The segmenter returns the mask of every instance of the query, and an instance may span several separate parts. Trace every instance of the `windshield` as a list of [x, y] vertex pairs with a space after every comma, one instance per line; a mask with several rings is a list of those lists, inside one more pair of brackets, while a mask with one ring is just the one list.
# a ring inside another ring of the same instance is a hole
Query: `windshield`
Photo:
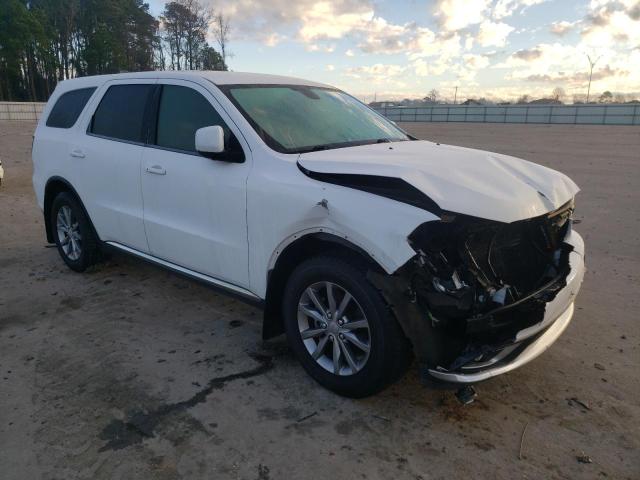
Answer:
[[375, 143], [410, 140], [408, 136], [396, 126], [354, 98], [341, 91], [327, 88], [293, 85], [230, 85], [220, 87], [238, 108], [257, 132], [272, 149], [285, 153], [297, 153]]

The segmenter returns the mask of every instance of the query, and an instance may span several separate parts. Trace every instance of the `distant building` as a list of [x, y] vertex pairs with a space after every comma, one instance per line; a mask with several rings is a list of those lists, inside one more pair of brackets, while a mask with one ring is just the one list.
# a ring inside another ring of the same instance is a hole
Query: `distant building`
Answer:
[[372, 108], [377, 109], [382, 108], [391, 107], [395, 106], [395, 102], [383, 101], [374, 101], [367, 104]]
[[563, 104], [560, 100], [553, 98], [540, 98], [542, 99], [537, 99], [529, 102], [527, 103], [532, 105], [539, 104], [563, 105], [561, 104]]

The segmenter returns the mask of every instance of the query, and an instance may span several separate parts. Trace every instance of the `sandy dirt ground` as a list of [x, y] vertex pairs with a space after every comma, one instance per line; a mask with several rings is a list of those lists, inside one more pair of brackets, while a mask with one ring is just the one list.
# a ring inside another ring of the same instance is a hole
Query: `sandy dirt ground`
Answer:
[[300, 368], [282, 340], [261, 342], [261, 312], [200, 285], [129, 257], [117, 256], [82, 275], [66, 269], [54, 248], [47, 248], [42, 219], [32, 194], [30, 148], [33, 123], [0, 123], [0, 154], [7, 178], [0, 192], [0, 478], [5, 479], [262, 479], [451, 479], [487, 478], [640, 479], [640, 324], [638, 320], [640, 276], [640, 127], [623, 127], [432, 124], [405, 124], [405, 128], [422, 138], [519, 156], [566, 172], [583, 188], [577, 199], [578, 228], [587, 242], [588, 271], [572, 324], [557, 343], [539, 359], [521, 369], [478, 386], [479, 399], [469, 407], [459, 406], [450, 393], [423, 388], [413, 368], [401, 381], [375, 397], [356, 401], [339, 397], [317, 386]]

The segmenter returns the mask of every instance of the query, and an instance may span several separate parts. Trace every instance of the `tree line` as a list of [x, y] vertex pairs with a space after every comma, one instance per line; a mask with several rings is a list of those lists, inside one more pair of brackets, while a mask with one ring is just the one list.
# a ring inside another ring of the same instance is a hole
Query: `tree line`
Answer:
[[[80, 76], [154, 70], [227, 70], [229, 23], [225, 16], [205, 7], [197, 0], [174, 0], [166, 3], [158, 19], [149, 12], [149, 5], [139, 0], [0, 0], [0, 101], [46, 101], [59, 81]], [[220, 50], [207, 43], [209, 31]]]
[[640, 100], [636, 94], [614, 93], [610, 91], [604, 91], [601, 95], [593, 94], [588, 99], [586, 94], [574, 94], [571, 99], [562, 87], [555, 87], [549, 96], [544, 96], [536, 98], [526, 94], [521, 95], [514, 101], [503, 100], [494, 98], [490, 99], [483, 97], [474, 97], [463, 100], [457, 100], [443, 97], [438, 90], [432, 89], [425, 97], [412, 99], [408, 98], [397, 101], [373, 101], [368, 104], [373, 107], [394, 106], [419, 107], [440, 104], [483, 105], [507, 105], [516, 104], [520, 105], [531, 104], [559, 105], [566, 104], [611, 104], [640, 103]]

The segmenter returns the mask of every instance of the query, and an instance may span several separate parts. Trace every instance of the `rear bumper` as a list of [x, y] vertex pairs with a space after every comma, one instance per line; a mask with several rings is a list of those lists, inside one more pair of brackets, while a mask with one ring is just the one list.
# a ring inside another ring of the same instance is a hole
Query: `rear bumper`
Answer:
[[513, 343], [497, 353], [491, 358], [475, 363], [468, 364], [455, 371], [448, 371], [440, 367], [426, 371], [429, 376], [439, 381], [455, 384], [470, 384], [480, 382], [513, 370], [533, 360], [550, 347], [560, 336], [569, 324], [573, 316], [574, 310], [574, 300], [580, 288], [585, 273], [584, 254], [584, 243], [581, 237], [575, 232], [571, 232], [564, 241], [574, 247], [569, 259], [571, 269], [568, 276], [566, 285], [546, 307], [544, 318], [540, 323], [518, 332]]

